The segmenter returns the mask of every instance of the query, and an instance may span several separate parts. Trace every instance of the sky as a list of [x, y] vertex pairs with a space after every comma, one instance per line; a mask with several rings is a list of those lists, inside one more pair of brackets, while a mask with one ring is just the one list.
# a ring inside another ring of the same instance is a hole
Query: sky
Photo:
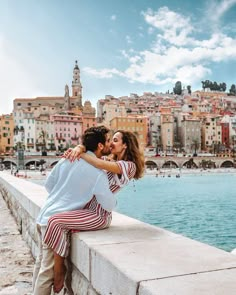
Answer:
[[95, 108], [97, 100], [103, 98], [107, 95], [112, 95], [116, 97], [129, 95], [134, 92], [141, 96], [143, 92], [171, 92], [176, 82], [181, 81], [183, 86], [191, 85], [192, 91], [201, 89], [201, 81], [209, 79], [218, 83], [226, 82], [228, 91], [232, 84], [236, 84], [236, 0], [200, 0], [196, 1], [186, 0], [174, 0], [170, 1], [148, 0], [85, 0], [0, 0], [0, 114], [6, 114], [12, 112], [14, 98], [28, 98], [40, 96], [63, 96], [65, 85], [71, 86], [74, 64], [77, 59], [81, 72], [81, 81], [83, 88], [83, 101], [90, 100]]

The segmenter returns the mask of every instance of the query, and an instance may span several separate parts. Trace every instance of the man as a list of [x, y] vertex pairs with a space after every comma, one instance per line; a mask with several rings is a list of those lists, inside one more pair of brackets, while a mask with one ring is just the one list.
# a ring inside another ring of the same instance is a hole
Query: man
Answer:
[[[48, 219], [53, 215], [60, 212], [65, 212], [73, 210], [81, 209], [92, 199], [94, 195], [109, 205], [115, 204], [117, 202], [109, 188], [109, 184], [107, 174], [103, 171], [92, 166], [82, 159], [72, 163], [68, 160], [62, 158], [54, 168], [47, 180], [45, 186], [49, 194], [45, 204], [41, 210], [37, 222], [37, 227], [40, 239], [40, 252], [35, 265], [33, 280], [33, 295], [50, 295], [54, 276], [53, 270], [54, 262], [52, 249], [48, 248], [42, 241], [43, 236], [44, 236]], [[109, 130], [103, 126], [98, 127], [93, 127], [86, 130], [83, 136], [83, 144], [85, 147], [87, 152], [93, 154], [99, 158], [110, 153], [110, 137]]]

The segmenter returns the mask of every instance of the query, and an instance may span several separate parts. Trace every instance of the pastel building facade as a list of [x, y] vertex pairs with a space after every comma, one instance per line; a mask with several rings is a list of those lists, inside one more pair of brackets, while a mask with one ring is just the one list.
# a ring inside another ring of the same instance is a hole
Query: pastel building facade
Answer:
[[58, 97], [15, 98], [14, 103], [14, 107], [13, 112], [15, 129], [14, 130], [14, 145], [22, 145], [27, 151], [32, 152], [44, 150], [61, 150], [66, 148], [71, 145], [75, 145], [79, 143], [83, 132], [89, 127], [96, 126], [95, 108], [92, 106], [90, 101], [86, 101], [83, 106], [82, 99], [82, 87], [80, 79], [80, 70], [76, 60], [73, 72], [72, 91], [72, 95], [70, 95], [70, 90], [68, 85], [65, 86], [65, 91], [64, 96]]
[[124, 116], [114, 117], [110, 122], [110, 127], [113, 132], [114, 132], [119, 129], [121, 129], [135, 133], [139, 141], [141, 147], [144, 148], [146, 147], [147, 143], [148, 126], [147, 125], [148, 118], [143, 116], [138, 116], [135, 115], [131, 116]]
[[161, 136], [162, 146], [162, 150], [167, 152], [168, 153], [173, 151], [174, 139], [174, 118], [172, 114], [170, 113], [162, 113], [161, 116]]
[[0, 116], [0, 153], [11, 153], [13, 149], [13, 138], [14, 126], [13, 115], [11, 114], [5, 114]]
[[194, 118], [184, 117], [182, 121], [181, 128], [181, 143], [185, 148], [185, 152], [191, 154], [189, 153], [193, 154], [199, 152], [201, 149], [201, 124], [200, 119]]
[[206, 151], [213, 151], [215, 145], [223, 143], [222, 142], [222, 129], [220, 123], [222, 116], [209, 115], [205, 117], [202, 124], [202, 149]]

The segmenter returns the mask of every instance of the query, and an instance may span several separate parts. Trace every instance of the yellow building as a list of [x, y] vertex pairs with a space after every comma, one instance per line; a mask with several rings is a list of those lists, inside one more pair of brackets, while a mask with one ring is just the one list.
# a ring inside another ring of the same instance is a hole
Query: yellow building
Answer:
[[202, 126], [202, 149], [210, 152], [214, 150], [214, 145], [222, 144], [222, 129], [220, 123], [222, 116], [218, 115], [209, 114], [209, 115], [205, 117]]
[[7, 115], [1, 115], [0, 118], [0, 153], [9, 153], [12, 151], [13, 147], [13, 137], [14, 123], [13, 116], [11, 113], [10, 115], [6, 114]]
[[134, 132], [137, 136], [141, 147], [144, 148], [147, 146], [147, 140], [148, 130], [147, 121], [147, 117], [143, 116], [135, 116], [129, 115], [131, 116], [124, 116], [114, 117], [114, 118], [110, 120], [110, 127], [112, 131], [117, 131], [115, 130], [122, 129], [128, 131]]

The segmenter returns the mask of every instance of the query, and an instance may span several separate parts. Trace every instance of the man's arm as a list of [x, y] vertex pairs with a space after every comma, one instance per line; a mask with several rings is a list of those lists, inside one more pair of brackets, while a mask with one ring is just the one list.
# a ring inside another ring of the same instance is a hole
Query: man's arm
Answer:
[[100, 203], [103, 208], [108, 211], [112, 211], [112, 210], [116, 205], [116, 199], [114, 195], [111, 191], [109, 186], [109, 182], [107, 176], [105, 172], [101, 171], [101, 173], [97, 179], [97, 180], [94, 186], [93, 193], [97, 199], [98, 203]]

